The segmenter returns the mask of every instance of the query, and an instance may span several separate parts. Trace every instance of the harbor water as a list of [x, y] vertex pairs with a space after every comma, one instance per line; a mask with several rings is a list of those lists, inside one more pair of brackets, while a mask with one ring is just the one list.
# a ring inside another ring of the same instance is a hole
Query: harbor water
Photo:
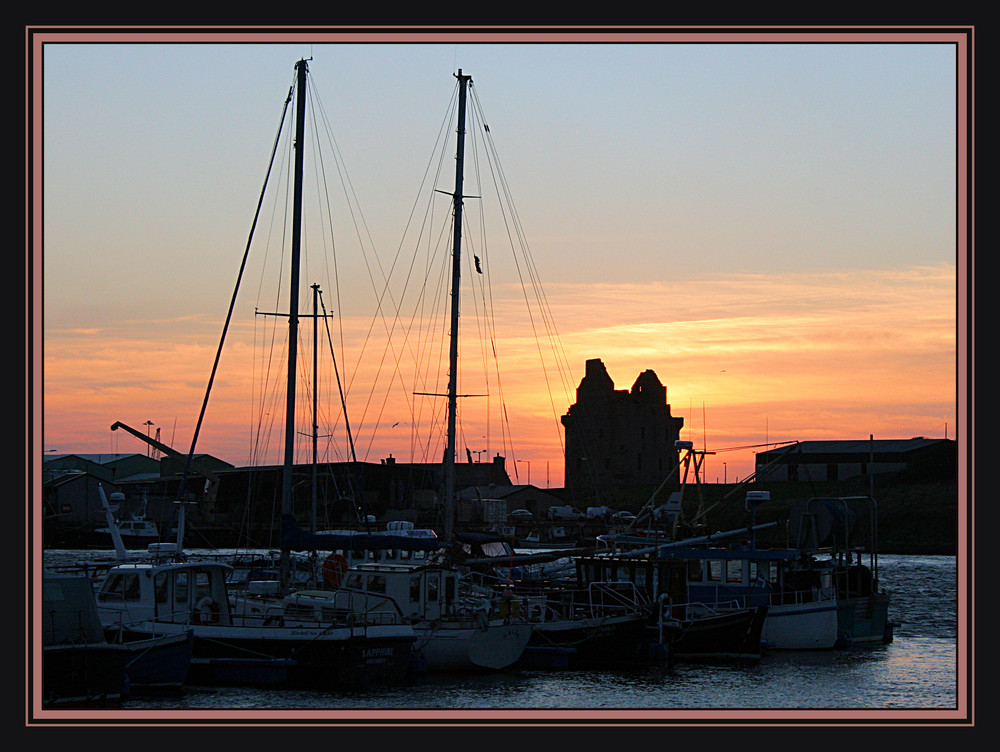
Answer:
[[[496, 673], [465, 675], [431, 674], [415, 677], [402, 686], [350, 692], [305, 691], [294, 689], [186, 686], [179, 695], [159, 697], [130, 697], [119, 708], [133, 717], [163, 711], [224, 713], [238, 723], [242, 712], [259, 720], [261, 711], [283, 711], [282, 719], [313, 715], [312, 711], [349, 711], [335, 716], [352, 715], [377, 723], [378, 717], [406, 717], [405, 711], [519, 711], [504, 717], [543, 717], [556, 711], [589, 711], [585, 716], [592, 721], [606, 710], [610, 719], [635, 710], [655, 716], [657, 711], [686, 712], [750, 710], [859, 711], [922, 711], [925, 719], [937, 711], [961, 711], [965, 695], [960, 686], [966, 674], [962, 659], [966, 625], [959, 613], [956, 557], [885, 555], [879, 557], [880, 586], [891, 591], [890, 619], [898, 624], [892, 643], [825, 651], [768, 651], [759, 661], [630, 666], [612, 670], [570, 670], [510, 669]], [[46, 552], [46, 564], [81, 558], [86, 552]]]

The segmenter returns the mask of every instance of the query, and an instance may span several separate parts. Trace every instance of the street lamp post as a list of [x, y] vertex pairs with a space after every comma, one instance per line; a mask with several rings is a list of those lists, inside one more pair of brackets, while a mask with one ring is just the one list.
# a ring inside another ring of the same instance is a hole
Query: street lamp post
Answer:
[[516, 460], [516, 462], [519, 462], [526, 463], [528, 467], [527, 480], [527, 484], [531, 486], [530, 477], [530, 460]]
[[[150, 436], [150, 426], [156, 425], [150, 420], [148, 420], [142, 424], [147, 427], [147, 440]], [[147, 456], [150, 456], [151, 447], [147, 442]]]

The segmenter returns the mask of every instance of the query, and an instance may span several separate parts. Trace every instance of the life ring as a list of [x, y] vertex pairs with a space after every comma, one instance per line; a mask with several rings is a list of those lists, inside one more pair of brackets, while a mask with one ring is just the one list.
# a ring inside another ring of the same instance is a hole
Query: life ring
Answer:
[[338, 553], [331, 553], [325, 560], [322, 566], [322, 574], [324, 582], [329, 588], [334, 589], [339, 587], [348, 568], [348, 563], [345, 557]]
[[192, 622], [195, 624], [214, 624], [218, 622], [220, 613], [219, 604], [209, 596], [205, 596], [196, 603], [192, 615]]

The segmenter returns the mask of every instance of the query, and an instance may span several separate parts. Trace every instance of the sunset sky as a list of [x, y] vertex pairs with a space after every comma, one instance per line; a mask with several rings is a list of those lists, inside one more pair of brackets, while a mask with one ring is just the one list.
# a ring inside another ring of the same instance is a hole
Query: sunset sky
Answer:
[[[682, 436], [711, 451], [705, 476], [711, 481], [746, 477], [763, 445], [798, 440], [959, 436], [966, 418], [958, 403], [958, 296], [967, 283], [959, 253], [957, 48], [942, 37], [909, 44], [887, 38], [770, 44], [735, 38], [696, 45], [683, 36], [637, 44], [572, 42], [487, 44], [466, 38], [416, 44], [306, 41], [294, 43], [153, 43], [112, 37], [44, 46], [42, 75], [42, 439], [44, 451], [66, 453], [146, 452], [143, 443], [108, 428], [116, 421], [161, 432], [161, 441], [188, 451], [296, 61], [304, 57], [344, 165], [325, 164], [325, 188], [339, 193], [345, 173], [359, 210], [338, 214], [336, 260], [322, 248], [325, 229], [308, 220], [300, 307], [311, 311], [310, 284], [319, 283], [335, 320], [338, 364], [360, 460], [439, 461], [444, 442], [430, 439], [430, 457], [418, 451], [419, 421], [443, 401], [412, 398], [421, 387], [412, 364], [393, 369], [386, 356], [417, 345], [371, 324], [375, 297], [403, 301], [405, 239], [425, 217], [413, 209], [439, 133], [455, 136], [445, 119], [459, 69], [470, 76], [501, 166], [557, 338], [559, 363], [544, 364], [550, 345], [535, 342], [540, 320], [523, 312], [525, 268], [505, 261], [500, 243], [469, 234], [467, 257], [487, 260], [487, 275], [462, 272], [471, 287], [490, 280], [496, 339], [486, 348], [463, 334], [463, 385], [506, 424], [495, 429], [472, 417], [476, 397], [462, 400], [470, 418], [457, 445], [485, 459], [500, 452], [518, 482], [562, 487], [562, 416], [572, 404], [588, 358], [601, 358], [618, 389], [628, 389], [643, 370], [653, 369], [666, 387], [672, 414], [685, 418]], [[283, 259], [272, 255], [249, 262], [197, 449], [238, 465], [279, 459], [277, 438], [258, 455], [259, 422], [281, 422], [280, 407], [262, 405], [266, 339], [288, 325], [254, 313], [282, 310], [270, 281]], [[335, 382], [322, 380], [324, 458], [345, 459], [344, 429]], [[480, 384], [464, 370], [496, 350], [503, 381]], [[453, 150], [443, 158], [437, 190], [453, 188]], [[284, 230], [267, 211], [256, 231], [274, 241]], [[477, 319], [477, 300], [462, 298], [463, 327]], [[437, 234], [449, 200], [441, 195], [432, 220]], [[357, 234], [375, 251], [351, 251]], [[398, 394], [388, 397], [381, 382], [396, 382]], [[468, 199], [465, 212], [477, 215], [479, 199]]]

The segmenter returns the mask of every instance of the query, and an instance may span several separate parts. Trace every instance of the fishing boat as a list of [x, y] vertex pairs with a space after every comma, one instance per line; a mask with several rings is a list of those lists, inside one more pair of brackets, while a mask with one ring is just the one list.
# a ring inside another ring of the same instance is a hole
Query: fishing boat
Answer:
[[[895, 622], [889, 618], [890, 592], [879, 585], [878, 554], [877, 505], [872, 495], [847, 497], [813, 498], [801, 502], [792, 509], [789, 518], [789, 529], [799, 547], [812, 553], [818, 560], [818, 565], [831, 579], [836, 592], [838, 629], [838, 644], [845, 646], [885, 643], [893, 641]], [[858, 524], [867, 513], [867, 526]]]
[[837, 596], [830, 573], [823, 568], [809, 565], [798, 549], [759, 549], [738, 545], [733, 547], [704, 547], [692, 546], [660, 547], [657, 556], [681, 560], [687, 564], [690, 598], [695, 602], [715, 607], [737, 604], [741, 606], [767, 606], [767, 613], [762, 632], [762, 640], [767, 649], [790, 650], [830, 649], [838, 643]]
[[521, 612], [533, 627], [531, 639], [519, 663], [521, 667], [574, 668], [617, 666], [666, 657], [666, 653], [654, 649], [648, 626], [654, 605], [629, 582], [599, 580], [592, 582], [549, 580], [527, 581], [510, 584], [504, 596], [508, 604], [505, 609]]
[[86, 576], [46, 571], [43, 575], [42, 642], [42, 701], [47, 706], [78, 704], [114, 703], [130, 695], [151, 691], [180, 689], [187, 676], [191, 659], [192, 639], [189, 631], [170, 636], [145, 637], [133, 642], [123, 643], [108, 639], [99, 619], [93, 587]]
[[630, 588], [631, 597], [649, 605], [646, 622], [647, 636], [642, 650], [652, 656], [663, 650], [669, 660], [742, 659], [755, 660], [760, 658], [764, 648], [762, 633], [769, 607], [734, 604], [707, 604], [696, 600], [689, 587], [686, 565], [683, 561], [646, 554], [617, 556], [596, 554], [578, 557], [578, 582], [605, 587]]
[[370, 614], [365, 603], [342, 599], [316, 610], [302, 609], [294, 595], [270, 598], [268, 610], [255, 613], [231, 604], [227, 587], [228, 566], [220, 562], [175, 560], [127, 562], [112, 567], [97, 594], [98, 610], [104, 630], [117, 633], [119, 642], [126, 643], [159, 635], [193, 634], [192, 682], [215, 682], [221, 675], [232, 676], [235, 661], [241, 661], [246, 684], [272, 683], [276, 667], [286, 683], [332, 689], [403, 681], [409, 673], [410, 649], [415, 637], [412, 629], [390, 614]]
[[[774, 527], [775, 523], [755, 525], [757, 508], [771, 499], [768, 491], [748, 490], [743, 507], [751, 516], [751, 524], [744, 528], [676, 540], [656, 529], [644, 534], [630, 533], [601, 536], [599, 542], [610, 551], [656, 556], [686, 562], [690, 599], [707, 609], [765, 606], [767, 610], [762, 632], [762, 643], [767, 649], [790, 650], [830, 649], [843, 642], [838, 622], [838, 593], [828, 566], [821, 564], [803, 548], [757, 548], [755, 535], [759, 530]], [[681, 465], [686, 467], [680, 490], [671, 493], [671, 509], [677, 522], [683, 517], [683, 499], [690, 467], [694, 468], [696, 479], [705, 452], [694, 448], [691, 442], [679, 441], [674, 445], [685, 453]], [[705, 514], [704, 502], [699, 499], [696, 521]], [[653, 498], [645, 507], [652, 508]], [[738, 536], [736, 544], [728, 542]]]
[[[767, 613], [762, 632], [763, 643], [767, 649], [790, 650], [831, 649], [841, 641], [838, 623], [838, 594], [829, 568], [800, 548], [758, 548], [755, 543], [757, 530], [775, 526], [769, 523], [678, 541], [657, 542], [652, 546], [642, 546], [639, 537], [624, 537], [614, 542], [621, 550], [630, 550], [685, 562], [687, 566], [689, 594], [692, 600], [711, 608], [765, 606]], [[749, 491], [746, 504], [749, 510], [770, 499], [766, 491]], [[726, 545], [727, 540], [740, 535], [738, 543]]]

